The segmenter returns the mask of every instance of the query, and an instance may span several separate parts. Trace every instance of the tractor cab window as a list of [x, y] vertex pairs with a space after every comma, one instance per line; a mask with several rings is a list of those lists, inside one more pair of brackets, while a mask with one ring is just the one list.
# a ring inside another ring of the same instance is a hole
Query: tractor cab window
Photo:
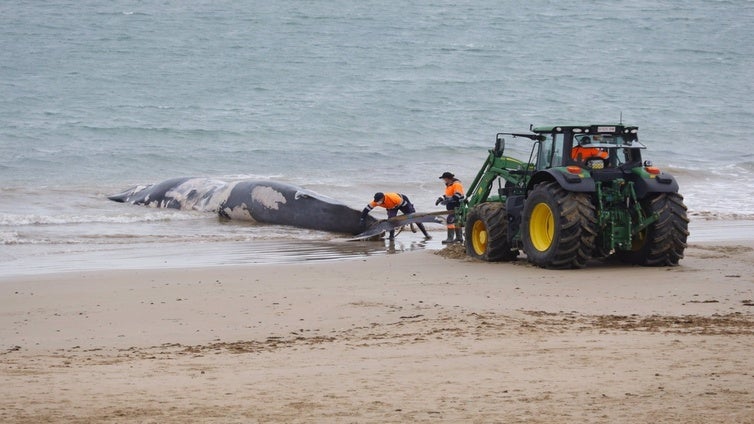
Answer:
[[609, 150], [602, 145], [602, 140], [601, 135], [597, 134], [592, 135], [580, 134], [574, 137], [574, 142], [571, 151], [571, 159], [580, 165], [592, 169], [601, 169], [606, 166], [609, 155]]
[[640, 149], [646, 147], [638, 142], [635, 135], [628, 135], [628, 137], [618, 134], [605, 134], [603, 135], [597, 135], [596, 141], [599, 145], [604, 146], [606, 150], [610, 153], [610, 165], [617, 167], [628, 163], [641, 162]]
[[641, 163], [641, 150], [646, 147], [638, 141], [636, 135], [629, 135], [625, 138], [620, 135], [613, 137], [609, 137], [605, 140], [616, 146], [614, 149], [614, 157], [613, 161], [616, 166], [632, 163]]
[[619, 134], [579, 134], [574, 137], [573, 146], [571, 150], [571, 159], [576, 163], [582, 166], [593, 169], [601, 169], [605, 167], [618, 167], [624, 164], [641, 160], [639, 150], [645, 147], [634, 138], [628, 139]]
[[564, 160], [564, 148], [565, 134], [561, 133], [554, 134], [552, 159], [551, 166], [560, 166], [565, 165]]
[[552, 134], [543, 134], [544, 138], [540, 143], [539, 153], [537, 161], [537, 169], [543, 169], [550, 168], [553, 162], [552, 158], [554, 150], [553, 142], [553, 138]]

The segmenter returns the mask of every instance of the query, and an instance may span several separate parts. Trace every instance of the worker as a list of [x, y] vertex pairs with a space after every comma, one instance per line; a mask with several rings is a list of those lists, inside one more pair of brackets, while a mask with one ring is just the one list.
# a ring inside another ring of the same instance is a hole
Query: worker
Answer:
[[[385, 208], [387, 212], [388, 219], [397, 216], [399, 210], [405, 215], [417, 212], [414, 206], [406, 195], [399, 193], [391, 192], [387, 193], [377, 192], [371, 202], [366, 205], [362, 212], [360, 222], [362, 227], [367, 216], [371, 210], [378, 206]], [[417, 223], [417, 226], [424, 235], [425, 239], [429, 240], [431, 237], [422, 223]], [[395, 230], [390, 230], [389, 239], [394, 239], [395, 235]]]
[[591, 158], [599, 158], [604, 160], [608, 158], [608, 152], [602, 149], [595, 147], [590, 147], [591, 141], [588, 136], [582, 136], [578, 141], [578, 145], [573, 147], [571, 151], [571, 155], [572, 159], [578, 162], [583, 162]]
[[446, 185], [444, 195], [438, 198], [435, 205], [444, 204], [450, 213], [447, 217], [446, 221], [447, 227], [447, 239], [442, 241], [443, 245], [454, 242], [463, 243], [462, 228], [455, 225], [456, 220], [455, 213], [455, 208], [459, 207], [464, 197], [464, 190], [460, 181], [450, 172], [444, 172], [439, 178], [443, 180]]

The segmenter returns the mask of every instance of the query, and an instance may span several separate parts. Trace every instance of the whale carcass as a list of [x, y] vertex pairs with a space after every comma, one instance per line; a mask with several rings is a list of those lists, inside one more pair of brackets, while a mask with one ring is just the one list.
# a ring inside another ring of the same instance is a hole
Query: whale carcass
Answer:
[[107, 197], [113, 201], [153, 207], [212, 212], [229, 219], [253, 221], [271, 224], [286, 225], [317, 230], [341, 233], [358, 234], [377, 220], [369, 216], [365, 224], [360, 223], [360, 211], [352, 208], [334, 199], [294, 185], [272, 181], [251, 181], [245, 180], [229, 182], [206, 178], [196, 178], [182, 177], [168, 180], [154, 184], [133, 187], [120, 193]]

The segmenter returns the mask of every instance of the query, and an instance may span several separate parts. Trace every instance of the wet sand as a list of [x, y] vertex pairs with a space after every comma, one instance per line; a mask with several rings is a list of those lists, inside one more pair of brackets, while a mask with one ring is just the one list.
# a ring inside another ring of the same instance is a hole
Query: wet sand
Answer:
[[[333, 261], [403, 253], [426, 249], [435, 250], [444, 248], [440, 241], [446, 237], [444, 227], [429, 223], [428, 228], [434, 238], [426, 241], [419, 232], [403, 231], [393, 242], [347, 241], [347, 236], [320, 232], [316, 234], [306, 233], [307, 238], [293, 231], [288, 238], [241, 240], [229, 240], [220, 236], [221, 241], [200, 238], [190, 242], [177, 242], [148, 240], [140, 242], [139, 234], [130, 238], [128, 243], [122, 243], [117, 238], [111, 243], [95, 243], [52, 244], [44, 247], [36, 244], [6, 244], [0, 253], [0, 278], [80, 271], [163, 269], [177, 269], [265, 264], [286, 264], [302, 262]], [[723, 220], [695, 217], [690, 224], [690, 242], [711, 242], [723, 240], [729, 242], [746, 242], [754, 240], [754, 220]], [[248, 231], [253, 234], [258, 228], [247, 227]], [[184, 231], [186, 227], [179, 227], [176, 232]]]
[[169, 423], [202, 422], [666, 422], [711, 423], [754, 422], [754, 241], [714, 242], [692, 242], [680, 267], [646, 268], [596, 262], [583, 270], [548, 272], [521, 261], [491, 264], [466, 259], [457, 249], [429, 250], [340, 261], [176, 269], [90, 271], [0, 278], [0, 423], [68, 422]]

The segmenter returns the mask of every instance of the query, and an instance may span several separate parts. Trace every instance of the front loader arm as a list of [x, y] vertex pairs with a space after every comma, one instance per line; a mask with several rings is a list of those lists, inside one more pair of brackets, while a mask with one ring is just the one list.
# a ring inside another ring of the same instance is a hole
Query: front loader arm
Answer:
[[465, 225], [466, 216], [470, 208], [485, 200], [489, 194], [490, 189], [489, 178], [489, 170], [496, 159], [494, 150], [489, 150], [489, 154], [473, 181], [466, 189], [466, 197], [459, 207], [457, 207], [455, 211], [457, 221], [460, 226]]
[[458, 223], [462, 226], [465, 224], [466, 215], [470, 209], [479, 204], [488, 201], [495, 180], [501, 178], [516, 185], [521, 179], [523, 174], [515, 174], [511, 171], [524, 171], [530, 168], [528, 164], [512, 157], [498, 156], [495, 150], [489, 150], [489, 154], [481, 168], [472, 182], [468, 187], [466, 191], [466, 199], [455, 211]]

